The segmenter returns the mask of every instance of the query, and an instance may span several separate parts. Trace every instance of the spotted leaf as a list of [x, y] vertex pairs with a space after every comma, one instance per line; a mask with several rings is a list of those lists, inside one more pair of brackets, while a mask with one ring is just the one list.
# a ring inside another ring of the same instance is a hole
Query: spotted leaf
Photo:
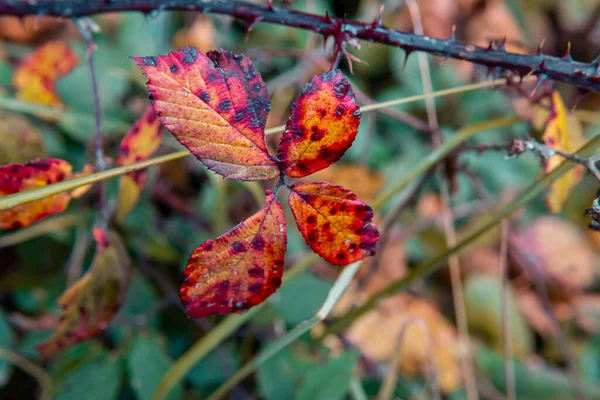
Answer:
[[[550, 113], [542, 138], [547, 146], [570, 153], [576, 152], [585, 142], [581, 125], [577, 117], [568, 112], [560, 95], [558, 92], [553, 92]], [[570, 197], [573, 188], [582, 180], [584, 169], [583, 165], [578, 165], [551, 184], [546, 200], [546, 203], [551, 212], [556, 213], [560, 212], [566, 202]], [[564, 158], [558, 155], [554, 155], [546, 162], [545, 171], [550, 172], [563, 162]]]
[[94, 228], [93, 233], [96, 243], [96, 253], [89, 271], [62, 294], [58, 302], [63, 311], [59, 326], [53, 336], [37, 348], [44, 360], [80, 342], [97, 335], [107, 328], [108, 324], [114, 316], [123, 300], [128, 281], [129, 269], [130, 262], [123, 245], [116, 234], [107, 232], [100, 228]]
[[284, 264], [284, 255], [286, 247], [286, 228], [285, 217], [282, 206], [270, 191], [266, 191], [266, 205], [260, 211], [238, 225], [230, 231], [214, 241], [208, 240], [194, 250], [189, 259], [184, 273], [185, 279], [180, 290], [180, 297], [190, 317], [201, 317], [216, 313], [221, 314], [242, 311], [261, 303], [280, 287]]
[[[136, 122], [131, 130], [123, 139], [120, 146], [120, 152], [115, 164], [120, 166], [126, 165], [145, 160], [151, 156], [159, 147], [162, 137], [162, 125], [155, 112], [152, 108], [148, 108], [140, 118]], [[119, 182], [119, 190], [116, 219], [122, 223], [138, 201], [142, 190], [145, 184], [147, 176], [147, 171], [143, 170], [139, 170], [121, 176]]]
[[[59, 159], [46, 159], [33, 161], [23, 164], [11, 164], [0, 167], [0, 197], [9, 195], [59, 182], [79, 175], [72, 175], [72, 166], [66, 161]], [[64, 211], [67, 207], [72, 197], [79, 197], [85, 191], [80, 188], [70, 193], [66, 192], [24, 204], [8, 209], [0, 211], [0, 229], [13, 229], [26, 226], [51, 215]], [[92, 171], [86, 167], [81, 174], [88, 174]]]
[[377, 228], [371, 222], [373, 212], [371, 208], [359, 200], [353, 192], [342, 187], [323, 182], [315, 182], [302, 181], [295, 183], [290, 189], [289, 204], [296, 220], [299, 229], [309, 246], [326, 260], [337, 265], [346, 265], [374, 254], [379, 235]]
[[51, 106], [61, 106], [62, 102], [56, 92], [55, 83], [58, 78], [67, 74], [79, 63], [78, 57], [63, 41], [51, 41], [43, 45], [22, 60], [16, 69], [13, 75], [13, 84], [16, 89], [16, 95], [18, 99], [33, 103]]
[[292, 106], [290, 116], [278, 150], [278, 157], [282, 170], [291, 177], [303, 177], [323, 169], [339, 160], [352, 144], [357, 134], [361, 114], [350, 84], [338, 69], [314, 77], [312, 81], [307, 84]]
[[266, 180], [278, 176], [279, 172], [274, 159], [269, 153], [264, 138], [265, 123], [270, 104], [265, 86], [260, 75], [248, 58], [228, 51], [212, 51], [205, 55], [193, 47], [187, 46], [181, 50], [157, 57], [134, 57], [135, 61], [142, 67], [148, 77], [148, 87], [154, 108], [166, 128], [207, 167], [226, 178], [242, 180]]

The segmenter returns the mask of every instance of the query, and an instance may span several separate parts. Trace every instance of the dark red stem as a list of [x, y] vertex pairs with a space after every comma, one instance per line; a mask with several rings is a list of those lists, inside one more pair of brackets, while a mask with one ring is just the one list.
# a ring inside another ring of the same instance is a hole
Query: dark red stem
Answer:
[[300, 12], [263, 3], [259, 4], [228, 0], [40, 0], [33, 1], [13, 0], [0, 0], [0, 15], [24, 16], [29, 15], [47, 15], [65, 17], [79, 17], [108, 12], [137, 11], [146, 13], [165, 10], [185, 10], [228, 15], [252, 24], [259, 22], [268, 22], [313, 31], [326, 37], [331, 36], [338, 37], [342, 34], [347, 38], [356, 38], [402, 48], [408, 53], [415, 51], [421, 51], [439, 56], [463, 60], [486, 66], [500, 72], [510, 71], [521, 76], [532, 74], [544, 79], [566, 82], [586, 90], [600, 90], [600, 57], [590, 63], [583, 63], [572, 60], [570, 55], [560, 58], [545, 55], [540, 52], [528, 55], [506, 52], [503, 42], [492, 43], [487, 49], [458, 41], [453, 38], [443, 40], [402, 32], [384, 27], [379, 20], [372, 22], [361, 22]]

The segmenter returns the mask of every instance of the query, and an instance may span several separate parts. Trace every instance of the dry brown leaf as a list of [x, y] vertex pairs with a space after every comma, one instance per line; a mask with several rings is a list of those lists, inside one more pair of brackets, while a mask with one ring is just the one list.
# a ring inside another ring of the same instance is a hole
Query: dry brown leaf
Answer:
[[47, 155], [43, 139], [39, 130], [25, 118], [19, 115], [15, 114], [0, 113], [0, 164], [21, 163], [37, 158], [46, 158]]
[[458, 389], [461, 383], [459, 363], [457, 357], [458, 345], [457, 336], [454, 328], [435, 307], [431, 302], [405, 294], [399, 294], [381, 302], [378, 308], [366, 314], [355, 322], [347, 332], [347, 339], [358, 347], [366, 356], [382, 363], [388, 362], [392, 357], [401, 331], [405, 329], [404, 335], [401, 345], [401, 354], [399, 364], [400, 371], [411, 378], [417, 375], [423, 375], [429, 366], [429, 358], [427, 337], [419, 326], [411, 322], [418, 320], [423, 321], [431, 335], [435, 362], [439, 376], [441, 389], [445, 393], [451, 393]]
[[557, 333], [553, 326], [552, 321], [547, 314], [538, 295], [534, 291], [528, 290], [521, 290], [517, 292], [516, 298], [519, 308], [531, 326], [542, 336], [553, 336]]
[[207, 15], [199, 15], [194, 21], [190, 27], [180, 29], [174, 36], [173, 41], [173, 47], [177, 49], [187, 46], [192, 46], [198, 48], [203, 54], [210, 50], [214, 49], [215, 45], [216, 32], [212, 20]]
[[513, 250], [515, 260], [531, 283], [535, 284], [533, 272], [537, 271], [547, 284], [550, 296], [555, 300], [569, 300], [575, 297], [593, 282], [597, 275], [598, 267], [596, 260], [597, 256], [592, 244], [587, 240], [585, 233], [571, 223], [561, 219], [552, 217], [543, 217], [537, 219], [529, 226], [511, 235], [511, 246]]
[[369, 204], [385, 183], [384, 178], [380, 173], [365, 166], [360, 164], [353, 164], [349, 163], [339, 164], [333, 165], [310, 176], [306, 179], [318, 181], [326, 181], [336, 185], [342, 186], [354, 192], [361, 201]]
[[31, 43], [47, 39], [49, 34], [55, 34], [63, 27], [67, 24], [64, 20], [57, 18], [45, 16], [28, 16], [21, 18], [9, 16], [4, 16], [0, 18], [0, 39], [23, 44]]

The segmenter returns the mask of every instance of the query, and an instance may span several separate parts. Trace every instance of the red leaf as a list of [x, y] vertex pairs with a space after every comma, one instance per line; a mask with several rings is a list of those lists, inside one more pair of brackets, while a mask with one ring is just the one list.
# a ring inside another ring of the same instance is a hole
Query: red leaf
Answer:
[[190, 257], [184, 273], [185, 279], [180, 290], [180, 297], [190, 317], [201, 317], [215, 313], [223, 314], [242, 311], [261, 303], [279, 288], [283, 272], [286, 243], [286, 228], [285, 217], [282, 206], [275, 198], [272, 192], [266, 190], [266, 205], [258, 212], [215, 240], [209, 240], [197, 247]]
[[[193, 47], [187, 46], [181, 50], [157, 57], [134, 57], [135, 61], [143, 68], [149, 79], [148, 87], [154, 107], [162, 122], [177, 139], [208, 168], [227, 178], [242, 180], [266, 180], [278, 176], [279, 172], [273, 157], [269, 154], [264, 137], [265, 122], [270, 106], [265, 86], [258, 72], [247, 57], [227, 51], [209, 52], [208, 57]], [[212, 68], [211, 61], [216, 65]]]
[[96, 243], [96, 253], [89, 271], [62, 294], [58, 301], [63, 311], [58, 329], [50, 339], [38, 346], [41, 357], [45, 359], [78, 343], [94, 336], [107, 328], [108, 324], [114, 316], [123, 300], [128, 279], [129, 260], [124, 247], [117, 235], [113, 233], [108, 233], [100, 228], [94, 228], [93, 232]]
[[298, 227], [309, 246], [326, 260], [337, 265], [347, 265], [374, 254], [379, 235], [377, 228], [371, 222], [373, 212], [371, 208], [359, 200], [353, 192], [342, 187], [323, 182], [314, 182], [303, 181], [295, 183], [290, 189], [289, 204], [296, 219]]
[[278, 154], [282, 169], [291, 177], [303, 177], [325, 168], [339, 160], [351, 145], [357, 134], [361, 115], [350, 84], [338, 69], [314, 77], [312, 81], [307, 84], [292, 106], [290, 117], [280, 143]]
[[[0, 197], [13, 194], [27, 190], [37, 188], [69, 179], [72, 175], [72, 165], [63, 159], [52, 159], [36, 160], [23, 164], [11, 164], [0, 167]], [[69, 192], [56, 195], [0, 211], [0, 229], [14, 229], [26, 226], [51, 215], [64, 211], [67, 207], [72, 196]]]
[[[120, 153], [116, 161], [117, 165], [122, 166], [145, 160], [151, 156], [159, 147], [162, 137], [162, 126], [153, 109], [150, 106], [136, 122], [130, 131], [123, 139], [120, 146]], [[119, 180], [119, 194], [117, 204], [117, 220], [122, 222], [133, 208], [137, 202], [146, 181], [147, 175], [147, 170], [138, 170], [125, 175], [121, 176]]]

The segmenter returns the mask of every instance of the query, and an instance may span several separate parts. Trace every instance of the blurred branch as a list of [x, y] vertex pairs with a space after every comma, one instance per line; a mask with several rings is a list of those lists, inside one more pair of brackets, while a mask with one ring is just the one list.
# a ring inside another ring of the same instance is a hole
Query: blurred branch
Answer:
[[584, 166], [589, 172], [593, 174], [596, 179], [600, 182], [600, 171], [596, 164], [600, 159], [600, 155], [596, 154], [586, 158], [574, 153], [570, 153], [547, 146], [534, 140], [524, 141], [516, 138], [511, 146], [511, 152], [513, 155], [517, 155], [527, 150], [531, 151], [544, 160], [547, 160], [553, 156], [558, 155], [573, 162]]
[[[469, 235], [463, 238], [454, 246], [436, 256], [431, 260], [411, 269], [404, 277], [393, 281], [373, 295], [360, 306], [350, 311], [331, 325], [323, 335], [339, 332], [346, 328], [355, 320], [373, 308], [383, 299], [407, 287], [416, 281], [429, 275], [438, 269], [442, 263], [452, 255], [458, 253], [498, 224], [505, 218], [524, 205], [536, 198], [553, 182], [562, 176], [573, 167], [573, 163], [568, 160], [564, 162], [540, 179], [534, 183], [515, 200], [497, 212], [478, 229]], [[597, 135], [586, 143], [578, 152], [582, 153], [584, 158], [590, 156], [600, 145], [600, 135]]]
[[372, 22], [352, 21], [334, 17], [311, 14], [274, 6], [269, 3], [250, 3], [241, 1], [219, 0], [171, 0], [167, 2], [158, 0], [38, 0], [36, 1], [7, 1], [0, 3], [0, 15], [24, 16], [29, 15], [41, 16], [46, 15], [73, 18], [111, 12], [136, 11], [147, 13], [168, 10], [196, 11], [227, 15], [245, 21], [250, 28], [257, 22], [268, 22], [312, 31], [322, 35], [326, 38], [331, 36], [339, 43], [355, 38], [401, 48], [409, 54], [414, 51], [421, 51], [438, 56], [462, 60], [486, 66], [497, 72], [510, 72], [521, 77], [532, 74], [542, 79], [549, 78], [553, 80], [572, 84], [586, 90], [600, 90], [600, 57], [590, 63], [575, 62], [569, 54], [561, 58], [546, 55], [539, 51], [534, 54], [518, 54], [505, 51], [505, 41], [493, 42], [486, 48], [459, 41], [453, 37], [449, 39], [439, 39], [397, 31], [383, 26], [378, 17]]

